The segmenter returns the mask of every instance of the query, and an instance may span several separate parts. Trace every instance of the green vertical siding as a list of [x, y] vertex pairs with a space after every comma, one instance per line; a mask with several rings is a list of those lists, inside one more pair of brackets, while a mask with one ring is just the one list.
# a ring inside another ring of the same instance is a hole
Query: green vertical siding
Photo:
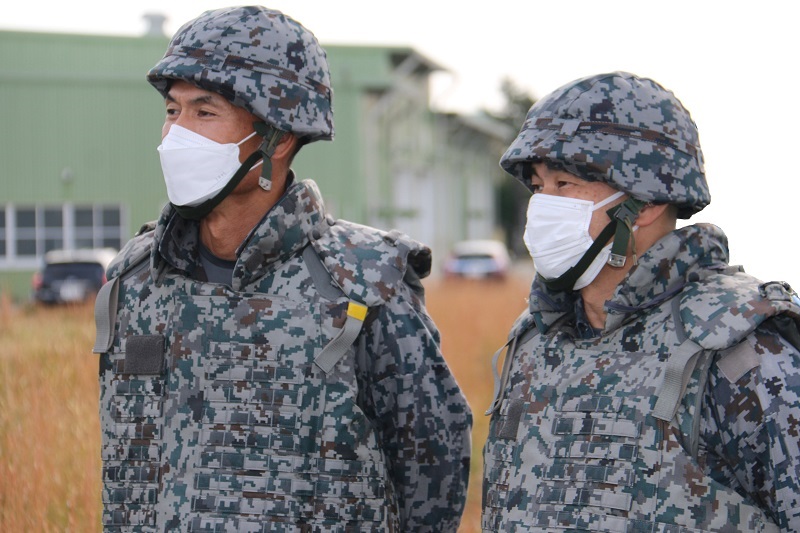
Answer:
[[[71, 35], [0, 32], [0, 161], [0, 202], [28, 203], [103, 202], [128, 204], [129, 230], [134, 231], [144, 222], [155, 217], [167, 198], [155, 149], [159, 142], [163, 111], [161, 98], [144, 79], [147, 69], [160, 58], [166, 45], [166, 39], [124, 38]], [[68, 182], [61, 178], [65, 175], [72, 176]]]

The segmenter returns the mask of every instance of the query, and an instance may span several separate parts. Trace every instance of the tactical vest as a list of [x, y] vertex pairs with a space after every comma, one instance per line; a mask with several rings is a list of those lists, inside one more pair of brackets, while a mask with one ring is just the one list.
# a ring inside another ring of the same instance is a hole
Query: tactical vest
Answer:
[[[109, 273], [114, 277], [99, 294], [96, 312], [98, 335], [95, 351], [102, 353], [100, 374], [103, 476], [103, 523], [106, 530], [143, 531], [295, 531], [398, 531], [397, 503], [384, 455], [369, 420], [357, 405], [356, 367], [364, 353], [356, 340], [368, 308], [382, 305], [405, 274], [407, 260], [426, 258], [415, 244], [393, 235], [370, 233], [343, 222], [309, 244], [301, 255], [288, 259], [255, 283], [238, 291], [222, 285], [198, 282], [173, 272], [152, 273], [149, 262], [152, 232], [133, 240]], [[361, 283], [359, 255], [372, 258], [381, 253], [395, 265], [396, 277], [375, 284]], [[336, 250], [349, 243], [346, 260]], [[356, 235], [358, 248], [347, 240]]]
[[[765, 285], [754, 295], [752, 278], [742, 275], [717, 277], [713, 284], [690, 283], [676, 299], [663, 302], [595, 344], [576, 339], [557, 322], [547, 333], [537, 331], [529, 314], [510, 337], [509, 348], [498, 389], [484, 457], [485, 464], [482, 527], [484, 531], [520, 531], [695, 532], [710, 531], [742, 532], [779, 531], [759, 507], [705, 474], [698, 453], [699, 413], [709, 368], [766, 319], [786, 312], [796, 321], [800, 309], [780, 287]], [[626, 351], [626, 336], [635, 330], [639, 338], [651, 339], [646, 351]], [[731, 307], [723, 311], [720, 301]]]

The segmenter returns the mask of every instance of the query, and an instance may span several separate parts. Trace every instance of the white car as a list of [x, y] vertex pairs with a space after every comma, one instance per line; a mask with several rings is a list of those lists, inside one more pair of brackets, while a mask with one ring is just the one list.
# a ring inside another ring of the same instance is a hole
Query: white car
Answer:
[[454, 245], [450, 255], [444, 264], [444, 272], [446, 276], [453, 277], [484, 278], [503, 278], [508, 274], [511, 263], [509, 254], [505, 244], [497, 240], [485, 239], [487, 240], [472, 240], [462, 241]]

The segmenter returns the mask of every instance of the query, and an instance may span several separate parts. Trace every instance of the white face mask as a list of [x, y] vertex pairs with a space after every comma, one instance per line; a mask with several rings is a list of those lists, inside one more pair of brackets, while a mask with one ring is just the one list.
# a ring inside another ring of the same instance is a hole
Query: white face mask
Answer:
[[[620, 191], [596, 204], [590, 201], [537, 193], [532, 196], [529, 202], [524, 240], [538, 272], [546, 279], [557, 279], [577, 263], [593, 243], [589, 230], [593, 212], [624, 195], [624, 192]], [[606, 263], [611, 249], [611, 242], [595, 258], [586, 270], [578, 279], [573, 287], [574, 291], [580, 289], [592, 282]]]
[[[172, 204], [179, 206], [196, 206], [213, 197], [222, 190], [240, 167], [239, 154], [239, 146], [257, 133], [252, 133], [238, 143], [221, 144], [173, 123], [158, 149], [169, 199]], [[257, 167], [261, 161], [252, 167]]]

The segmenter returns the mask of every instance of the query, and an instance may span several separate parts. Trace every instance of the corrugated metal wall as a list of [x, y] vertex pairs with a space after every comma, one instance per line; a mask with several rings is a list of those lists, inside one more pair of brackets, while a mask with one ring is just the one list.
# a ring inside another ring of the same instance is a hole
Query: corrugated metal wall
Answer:
[[162, 55], [167, 39], [128, 38], [0, 32], [0, 161], [0, 201], [59, 204], [68, 201], [101, 202], [125, 202], [129, 204], [129, 225], [132, 231], [146, 220], [154, 217], [166, 198], [155, 149], [160, 140], [160, 126], [164, 117], [161, 97], [144, 80], [145, 71]]

